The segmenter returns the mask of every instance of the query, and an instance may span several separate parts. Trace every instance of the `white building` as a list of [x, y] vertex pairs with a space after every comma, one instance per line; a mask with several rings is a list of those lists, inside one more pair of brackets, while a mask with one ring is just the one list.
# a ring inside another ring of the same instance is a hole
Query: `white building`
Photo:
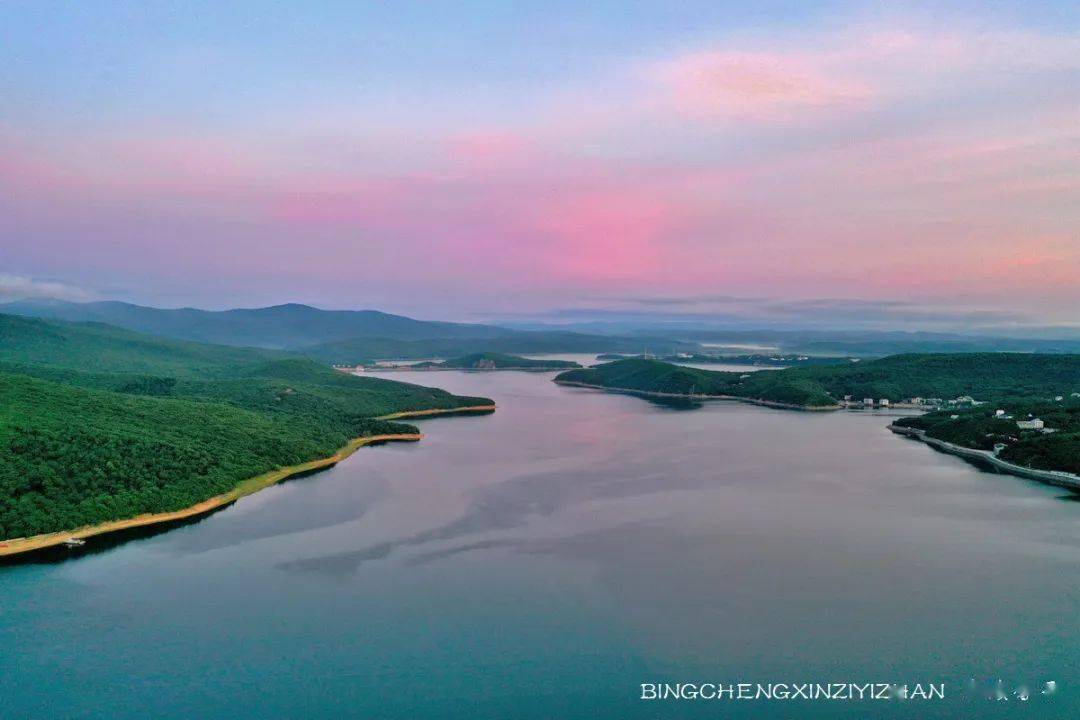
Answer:
[[871, 407], [875, 404], [873, 398], [864, 398], [863, 402], [864, 406]]
[[880, 406], [884, 407], [888, 407], [890, 403], [889, 399], [883, 397], [880, 401]]
[[1034, 419], [1017, 421], [1017, 428], [1024, 430], [1042, 430], [1044, 427], [1044, 421], [1040, 419], [1036, 418]]

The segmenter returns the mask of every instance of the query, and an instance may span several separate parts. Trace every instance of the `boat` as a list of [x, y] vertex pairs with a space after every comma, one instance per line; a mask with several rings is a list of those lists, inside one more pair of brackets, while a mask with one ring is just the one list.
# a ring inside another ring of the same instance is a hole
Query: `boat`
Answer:
[[69, 548], [76, 548], [84, 546], [87, 542], [83, 539], [79, 538], [70, 538], [65, 540], [63, 544]]

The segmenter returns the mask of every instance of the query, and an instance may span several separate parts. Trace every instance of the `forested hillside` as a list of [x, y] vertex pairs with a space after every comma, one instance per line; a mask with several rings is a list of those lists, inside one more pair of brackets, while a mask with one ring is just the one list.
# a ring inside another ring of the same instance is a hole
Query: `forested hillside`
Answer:
[[326, 364], [356, 364], [375, 359], [449, 357], [483, 351], [508, 353], [638, 351], [644, 346], [693, 347], [697, 345], [657, 338], [626, 338], [552, 330], [525, 331], [479, 324], [426, 321], [370, 310], [326, 310], [295, 303], [262, 308], [210, 311], [190, 308], [162, 309], [117, 302], [74, 303], [46, 300], [0, 304], [0, 313], [70, 322], [94, 322], [160, 337], [233, 346], [247, 346], [297, 351]]
[[372, 310], [325, 310], [300, 304], [288, 304], [261, 308], [212, 311], [191, 308], [163, 309], [112, 301], [85, 303], [49, 301], [26, 301], [0, 306], [0, 312], [73, 322], [98, 322], [147, 334], [227, 345], [246, 345], [273, 348], [293, 348], [319, 343], [361, 337], [402, 339], [441, 338], [480, 338], [507, 334], [507, 330], [487, 325], [424, 321]]
[[154, 338], [106, 326], [49, 322], [0, 315], [0, 538], [47, 532], [149, 512], [179, 509], [224, 491], [249, 476], [328, 455], [352, 437], [410, 430], [409, 426], [375, 420], [375, 416], [410, 410], [443, 409], [492, 404], [489, 399], [455, 396], [437, 389], [374, 378], [345, 375], [307, 359], [270, 351], [216, 346]]
[[836, 398], [851, 394], [857, 397], [888, 398], [894, 402], [915, 396], [949, 398], [968, 395], [981, 399], [1008, 397], [1043, 397], [1067, 391], [1080, 390], [1080, 354], [980, 353], [955, 353], [951, 354], [904, 354], [839, 366], [827, 366], [786, 370], [781, 372], [790, 375], [797, 375], [817, 383]]
[[312, 422], [312, 418], [286, 413], [259, 413], [222, 403], [136, 396], [74, 387], [17, 375], [0, 374], [0, 535], [0, 539], [50, 532], [146, 513], [181, 509], [233, 488], [240, 480], [277, 468], [329, 455], [353, 436], [416, 431], [408, 425], [367, 419], [338, 417], [336, 422]]

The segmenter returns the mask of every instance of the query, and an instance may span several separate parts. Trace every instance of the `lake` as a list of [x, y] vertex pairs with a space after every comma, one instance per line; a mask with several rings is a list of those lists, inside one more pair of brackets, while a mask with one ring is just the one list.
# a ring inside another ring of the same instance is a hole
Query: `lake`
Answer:
[[[0, 716], [15, 718], [496, 718], [519, 719], [757, 717], [1080, 717], [1080, 504], [1061, 490], [990, 472], [886, 431], [890, 416], [867, 413], [798, 413], [727, 402], [688, 408], [552, 384], [552, 373], [439, 373], [411, 379], [498, 401], [494, 415], [424, 420], [422, 442], [363, 449], [334, 469], [273, 487], [195, 523], [60, 562], [0, 567]], [[812, 701], [640, 700], [642, 683], [945, 683], [946, 700]], [[984, 700], [984, 683], [1000, 679], [1008, 701]], [[1023, 684], [1033, 692], [1026, 704], [1011, 693]], [[1057, 693], [1040, 694], [1052, 680]]]

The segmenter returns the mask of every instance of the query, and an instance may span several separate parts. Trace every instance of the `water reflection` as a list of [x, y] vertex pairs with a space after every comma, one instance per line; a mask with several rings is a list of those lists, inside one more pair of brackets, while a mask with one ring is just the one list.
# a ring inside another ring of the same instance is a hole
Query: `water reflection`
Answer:
[[[652, 466], [645, 464], [628, 473], [625, 469], [613, 472], [601, 468], [569, 474], [563, 472], [534, 474], [481, 488], [473, 493], [465, 513], [451, 522], [397, 539], [356, 550], [278, 563], [278, 568], [294, 571], [351, 572], [367, 561], [381, 559], [400, 549], [455, 540], [496, 531], [507, 531], [524, 526], [534, 517], [549, 517], [569, 508], [598, 500], [614, 500], [700, 488], [708, 481], [701, 475], [673, 475], [659, 463]], [[472, 547], [491, 547], [510, 542], [505, 540], [486, 540]]]

